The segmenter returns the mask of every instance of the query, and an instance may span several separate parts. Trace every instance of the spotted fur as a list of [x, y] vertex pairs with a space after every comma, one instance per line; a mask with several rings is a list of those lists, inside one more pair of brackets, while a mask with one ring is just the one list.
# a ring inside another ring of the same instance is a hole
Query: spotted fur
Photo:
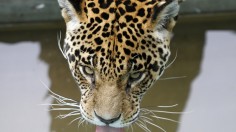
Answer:
[[109, 125], [113, 127], [124, 127], [129, 125], [137, 119], [140, 111], [140, 103], [142, 98], [145, 93], [162, 74], [164, 70], [170, 54], [170, 50], [169, 46], [171, 33], [176, 21], [179, 9], [178, 0], [58, 0], [67, 28], [63, 51], [68, 61], [70, 69], [81, 91], [81, 95], [80, 108], [83, 118], [92, 123], [98, 125]]

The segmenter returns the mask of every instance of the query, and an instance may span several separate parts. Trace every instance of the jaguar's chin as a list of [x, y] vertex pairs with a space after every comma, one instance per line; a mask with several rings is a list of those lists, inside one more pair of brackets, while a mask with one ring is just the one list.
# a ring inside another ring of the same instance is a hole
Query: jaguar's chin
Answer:
[[[83, 119], [90, 123], [94, 125], [96, 125], [96, 130], [97, 128], [100, 132], [100, 130], [113, 130], [115, 131], [113, 132], [117, 132], [114, 130], [120, 131], [121, 131], [126, 127], [130, 126], [131, 125], [137, 120], [139, 116], [138, 117], [138, 112], [132, 116], [132, 118], [125, 119], [124, 115], [122, 114], [115, 118], [111, 119], [103, 119], [97, 115], [96, 116], [96, 112], [92, 112], [92, 113], [88, 115], [88, 111], [87, 113], [82, 107], [80, 107], [81, 117], [82, 115]], [[105, 132], [107, 131], [103, 131]]]

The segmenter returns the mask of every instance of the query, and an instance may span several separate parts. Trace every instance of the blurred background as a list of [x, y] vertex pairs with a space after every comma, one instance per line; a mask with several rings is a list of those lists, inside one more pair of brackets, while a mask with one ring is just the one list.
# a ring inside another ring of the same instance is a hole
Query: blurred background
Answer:
[[[142, 102], [142, 107], [149, 109], [156, 110], [155, 114], [159, 119], [152, 119], [152, 122], [169, 132], [236, 132], [236, 123], [236, 69], [236, 0], [188, 0], [181, 4], [180, 18], [174, 31], [174, 37], [171, 44], [172, 55], [170, 61], [177, 57], [173, 64], [168, 68], [160, 80], [147, 92]], [[57, 35], [61, 32], [63, 37], [65, 30], [65, 25], [62, 19], [58, 5], [57, 0], [0, 0], [0, 109], [0, 132], [82, 132], [86, 131], [90, 132], [94, 131], [94, 126], [83, 123], [78, 129], [78, 121], [70, 122], [78, 117], [75, 116], [69, 117], [65, 119], [60, 119], [56, 116], [66, 113], [62, 111], [49, 111], [49, 106], [41, 104], [55, 103], [48, 93], [48, 88], [60, 95], [79, 101], [80, 97], [79, 90], [75, 84], [70, 72], [66, 61], [61, 54], [57, 45]], [[152, 132], [162, 132], [162, 130], [150, 124], [146, 124]], [[145, 131], [136, 125], [133, 125], [133, 131], [138, 132]], [[132, 131], [131, 128], [126, 131]]]

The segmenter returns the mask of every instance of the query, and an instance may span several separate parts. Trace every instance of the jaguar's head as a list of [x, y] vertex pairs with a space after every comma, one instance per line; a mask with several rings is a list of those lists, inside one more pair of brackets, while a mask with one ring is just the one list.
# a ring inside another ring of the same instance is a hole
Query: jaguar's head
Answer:
[[108, 125], [112, 127], [124, 127], [129, 125], [135, 121], [139, 117], [140, 109], [140, 103], [144, 94], [162, 74], [170, 54], [169, 46], [172, 29], [175, 24], [179, 9], [178, 0], [58, 0], [61, 8], [62, 15], [66, 23], [67, 28], [63, 51], [68, 61], [70, 69], [81, 91], [80, 110], [84, 119], [96, 125], [103, 126]]

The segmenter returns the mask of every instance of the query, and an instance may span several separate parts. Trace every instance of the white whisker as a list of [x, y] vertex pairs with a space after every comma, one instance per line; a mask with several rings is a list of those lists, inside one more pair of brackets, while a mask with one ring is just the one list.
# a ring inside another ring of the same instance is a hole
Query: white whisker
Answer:
[[131, 127], [132, 132], [133, 132], [133, 124], [130, 125]]
[[41, 79], [40, 81], [48, 90], [51, 94], [51, 96], [57, 100], [58, 101], [62, 100], [63, 101], [61, 102], [65, 103], [67, 102], [63, 102], [64, 101], [71, 101], [75, 103], [77, 103], [77, 101], [67, 98], [57, 94], [50, 90], [50, 89]]
[[141, 108], [141, 112], [142, 110], [144, 115], [148, 114], [152, 113], [151, 114], [155, 115], [155, 113], [161, 113], [174, 114], [185, 114], [192, 113], [192, 111], [186, 112], [176, 112], [168, 111], [154, 110], [150, 110], [145, 108]]
[[139, 121], [138, 119], [138, 122], [147, 128], [147, 125], [144, 120], [144, 122], [141, 120], [143, 120], [141, 117]]
[[141, 111], [146, 112], [142, 114], [144, 115], [149, 114], [155, 115], [155, 113], [151, 110], [144, 108], [141, 109]]
[[75, 121], [80, 119], [81, 118], [83, 117], [79, 117], [77, 118], [76, 118], [69, 123], [68, 125], [70, 125]]
[[154, 113], [161, 113], [174, 114], [185, 114], [192, 113], [192, 111], [188, 112], [176, 112], [166, 111], [152, 110], [150, 110]]
[[85, 121], [83, 118], [82, 120], [78, 125], [78, 129], [80, 126], [81, 125], [85, 122]]
[[74, 110], [79, 111], [79, 109], [73, 108], [52, 108], [49, 110], [54, 111], [70, 111]]
[[80, 118], [78, 122], [78, 127], [79, 129], [81, 122], [85, 119], [82, 118]]
[[64, 52], [61, 47], [61, 32], [59, 32], [59, 36], [57, 33], [57, 37], [58, 45], [59, 49], [63, 55], [66, 60], [67, 58]]
[[165, 69], [169, 68], [175, 61], [177, 58], [178, 54], [178, 50], [177, 50], [174, 58], [166, 67]]
[[166, 130], [159, 126], [145, 119], [143, 119], [145, 122], [158, 128], [164, 132], [166, 132]]
[[84, 121], [83, 117], [81, 117], [80, 109], [80, 105], [79, 102], [69, 98], [67, 98], [55, 93], [48, 88], [48, 86], [46, 86], [46, 84], [41, 81], [42, 84], [47, 88], [49, 92], [51, 97], [55, 100], [56, 103], [48, 104], [41, 104], [44, 105], [50, 106], [50, 111], [60, 111], [58, 112], [65, 111], [70, 111], [70, 112], [66, 114], [61, 114], [61, 113], [55, 118], [63, 119], [68, 117], [77, 116], [78, 116], [78, 117], [71, 121], [68, 125], [69, 125], [78, 120], [79, 120], [79, 124], [78, 128]]
[[79, 109], [80, 106], [76, 104], [70, 103], [66, 104], [42, 104], [40, 105], [53, 106], [65, 106], [78, 107]]
[[60, 115], [56, 117], [62, 119], [72, 116], [77, 115], [81, 115], [81, 113], [76, 111], [72, 112], [68, 114]]
[[163, 106], [159, 106], [157, 107], [164, 108], [172, 108], [178, 106], [178, 104], [173, 104], [175, 105]]
[[51, 94], [51, 96], [61, 102], [70, 101], [76, 103], [77, 103], [77, 101], [64, 97], [55, 93], [50, 90], [49, 91]]
[[180, 79], [188, 77], [186, 76], [176, 76], [178, 77], [173, 77], [161, 78], [158, 80], [167, 80]]
[[134, 123], [141, 128], [146, 132], [151, 132], [149, 129], [142, 124], [137, 122]]
[[148, 117], [144, 116], [141, 116], [139, 117], [144, 118], [148, 120], [152, 121], [152, 119]]
[[177, 123], [181, 123], [177, 121], [172, 119], [162, 117], [158, 116], [151, 116], [157, 119], [160, 119], [169, 121]]

